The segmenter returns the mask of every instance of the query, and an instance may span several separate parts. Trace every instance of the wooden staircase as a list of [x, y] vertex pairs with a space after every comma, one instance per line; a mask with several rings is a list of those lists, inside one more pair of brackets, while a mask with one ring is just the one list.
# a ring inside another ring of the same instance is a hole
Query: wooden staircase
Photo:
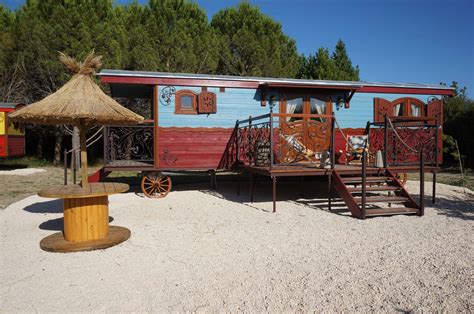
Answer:
[[364, 219], [367, 217], [380, 216], [386, 216], [404, 214], [412, 214], [423, 215], [423, 202], [420, 197], [420, 205], [415, 201], [390, 169], [387, 168], [383, 169], [374, 169], [370, 170], [362, 169], [361, 174], [342, 174], [335, 170], [332, 173], [332, 186], [338, 193], [349, 209], [353, 217]]

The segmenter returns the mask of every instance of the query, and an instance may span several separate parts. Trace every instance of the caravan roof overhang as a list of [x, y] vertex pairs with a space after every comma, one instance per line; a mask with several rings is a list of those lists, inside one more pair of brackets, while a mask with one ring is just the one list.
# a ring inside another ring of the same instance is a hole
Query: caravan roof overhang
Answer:
[[150, 95], [152, 85], [165, 85], [188, 86], [242, 88], [269, 89], [311, 89], [348, 91], [352, 92], [369, 93], [389, 93], [435, 95], [442, 95], [451, 96], [455, 93], [453, 88], [441, 85], [434, 85], [410, 83], [395, 83], [367, 82], [319, 80], [253, 77], [219, 75], [174, 73], [160, 72], [137, 71], [117, 70], [109, 70], [105, 69], [98, 73], [102, 82], [111, 84], [112, 92], [114, 96], [123, 97], [137, 97]]

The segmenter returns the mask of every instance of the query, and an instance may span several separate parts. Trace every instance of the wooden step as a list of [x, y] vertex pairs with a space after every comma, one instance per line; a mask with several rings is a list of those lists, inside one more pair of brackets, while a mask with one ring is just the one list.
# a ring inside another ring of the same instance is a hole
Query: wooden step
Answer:
[[[366, 182], [379, 182], [392, 181], [393, 179], [392, 177], [382, 176], [368, 176], [370, 177], [366, 177]], [[362, 181], [362, 177], [345, 177], [341, 178], [344, 183], [361, 183]]]
[[415, 208], [403, 207], [399, 207], [401, 208], [388, 208], [370, 209], [366, 209], [366, 216], [386, 216], [391, 215], [410, 214], [415, 214], [419, 211]]
[[[407, 197], [397, 196], [367, 196], [366, 199], [366, 203], [388, 202], [404, 202], [408, 201], [408, 198]], [[356, 203], [360, 204], [361, 202], [362, 204], [362, 197], [355, 197], [354, 199]]]
[[[397, 191], [402, 189], [402, 188], [395, 186], [389, 186], [383, 185], [385, 186], [367, 186], [366, 188], [366, 192], [383, 191]], [[361, 193], [362, 191], [362, 187], [355, 187], [351, 188], [347, 187], [347, 190], [351, 193]]]

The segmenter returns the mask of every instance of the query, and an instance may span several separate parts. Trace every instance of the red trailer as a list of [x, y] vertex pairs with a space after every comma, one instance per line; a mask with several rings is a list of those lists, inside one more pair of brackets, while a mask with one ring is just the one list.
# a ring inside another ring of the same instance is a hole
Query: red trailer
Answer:
[[9, 121], [8, 117], [8, 113], [20, 108], [25, 105], [16, 103], [0, 103], [0, 158], [19, 157], [25, 155], [25, 135], [24, 130], [22, 126], [16, 123]]
[[[109, 126], [104, 131], [104, 167], [90, 179], [95, 180], [112, 171], [138, 171], [143, 173], [142, 192], [149, 197], [165, 197], [171, 188], [171, 180], [166, 173], [181, 171], [207, 171], [230, 170], [271, 177], [273, 181], [274, 202], [276, 198], [276, 181], [279, 176], [328, 176], [329, 190], [337, 191], [355, 217], [364, 218], [371, 215], [405, 213], [423, 214], [423, 204], [417, 204], [401, 185], [395, 174], [410, 172], [432, 172], [434, 176], [442, 160], [442, 124], [443, 98], [453, 94], [453, 89], [445, 86], [404, 83], [349, 82], [342, 81], [308, 80], [134, 71], [104, 70], [99, 74], [103, 83], [110, 84], [112, 96], [117, 98], [140, 99], [140, 104], [148, 106], [146, 123], [138, 126], [121, 127]], [[347, 161], [350, 136], [366, 136], [357, 164], [351, 164]], [[384, 199], [406, 205], [377, 211], [366, 210], [365, 203]], [[392, 196], [368, 197], [366, 192], [387, 192]], [[376, 156], [382, 156], [376, 167]]]

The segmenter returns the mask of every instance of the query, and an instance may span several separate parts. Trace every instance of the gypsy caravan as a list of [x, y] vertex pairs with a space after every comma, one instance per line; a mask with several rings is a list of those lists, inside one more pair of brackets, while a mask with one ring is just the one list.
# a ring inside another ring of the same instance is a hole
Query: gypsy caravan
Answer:
[[[112, 70], [103, 70], [98, 74], [103, 83], [109, 84], [113, 98], [147, 99], [149, 116], [142, 125], [126, 127], [107, 126], [104, 131], [104, 167], [91, 177], [95, 181], [112, 171], [138, 171], [143, 173], [142, 192], [149, 197], [164, 197], [171, 190], [172, 181], [162, 172], [232, 170], [272, 178], [275, 202], [277, 178], [283, 176], [328, 176], [328, 190], [336, 191], [356, 217], [413, 213], [422, 214], [423, 204], [418, 204], [404, 188], [397, 174], [413, 172], [431, 172], [435, 175], [442, 160], [442, 128], [443, 96], [453, 95], [453, 89], [445, 86], [434, 85], [287, 79]], [[366, 209], [366, 204], [384, 200], [404, 205], [377, 210]], [[363, 137], [365, 143], [359, 151], [354, 152], [353, 137]], [[376, 155], [383, 158], [376, 165]], [[354, 153], [361, 155], [354, 161]]]

